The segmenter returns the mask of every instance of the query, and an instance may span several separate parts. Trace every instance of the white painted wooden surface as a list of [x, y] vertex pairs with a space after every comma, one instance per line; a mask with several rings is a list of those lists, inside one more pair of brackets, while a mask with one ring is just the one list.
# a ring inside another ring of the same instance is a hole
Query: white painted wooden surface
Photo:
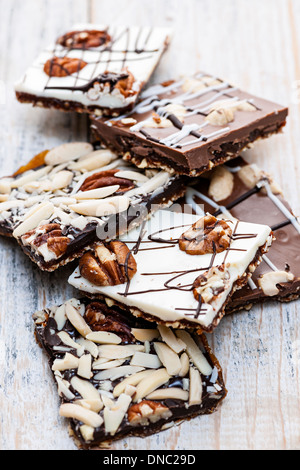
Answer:
[[[41, 48], [77, 22], [90, 21], [104, 23], [166, 25], [174, 27], [174, 38], [168, 51], [153, 78], [165, 80], [181, 74], [204, 70], [220, 76], [250, 91], [289, 106], [290, 114], [284, 134], [259, 143], [247, 155], [277, 177], [296, 214], [300, 215], [299, 161], [300, 89], [300, 2], [296, 0], [41, 0], [0, 0], [0, 175], [9, 174], [40, 151], [62, 142], [87, 138], [87, 123], [85, 117], [38, 109], [17, 103], [14, 97], [13, 83], [35, 57]], [[129, 438], [116, 443], [114, 449], [300, 449], [300, 305], [298, 301], [284, 305], [273, 302], [224, 319], [215, 333], [208, 338], [223, 367], [229, 395], [218, 412], [211, 416], [201, 417], [147, 439]], [[66, 422], [58, 417], [58, 399], [45, 356], [34, 341], [31, 315], [35, 310], [63, 301], [75, 293], [66, 283], [71, 266], [53, 274], [41, 273], [10, 240], [0, 239], [0, 450], [28, 450], [32, 449], [71, 450], [76, 448], [68, 435]]]

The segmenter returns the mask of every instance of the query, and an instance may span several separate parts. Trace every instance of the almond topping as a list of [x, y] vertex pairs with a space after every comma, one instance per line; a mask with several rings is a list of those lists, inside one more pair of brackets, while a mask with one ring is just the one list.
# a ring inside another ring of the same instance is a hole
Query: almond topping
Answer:
[[193, 367], [190, 367], [190, 381], [189, 400], [189, 404], [190, 406], [200, 404], [202, 401], [202, 383], [200, 374], [198, 370]]
[[178, 338], [175, 335], [171, 329], [163, 325], [158, 325], [158, 329], [163, 341], [171, 348], [174, 352], [179, 353], [185, 349], [185, 344]]
[[132, 327], [131, 332], [137, 340], [143, 342], [147, 341], [151, 341], [159, 337], [159, 331], [156, 329], [147, 329], [133, 328]]
[[71, 143], [67, 143], [56, 147], [49, 151], [45, 158], [46, 165], [52, 165], [52, 166], [75, 160], [79, 158], [92, 152], [94, 147], [90, 144], [85, 142], [73, 142]]
[[103, 344], [117, 344], [121, 343], [121, 338], [117, 335], [116, 334], [104, 331], [94, 331], [86, 335], [86, 339], [87, 339], [96, 343]]
[[150, 400], [158, 400], [173, 399], [187, 401], [189, 398], [189, 392], [181, 388], [173, 387], [169, 387], [171, 388], [166, 388], [158, 389], [148, 395], [146, 398]]
[[118, 384], [116, 386], [113, 391], [113, 393], [114, 397], [118, 397], [121, 393], [125, 392], [127, 386], [135, 386], [139, 383], [145, 378], [147, 378], [153, 374], [153, 370], [145, 370], [132, 375], [131, 376], [126, 378]]
[[157, 369], [162, 366], [161, 362], [157, 356], [153, 354], [149, 354], [142, 352], [135, 352], [135, 353], [132, 357], [130, 364], [136, 366], [141, 366], [146, 368]]
[[195, 342], [189, 333], [183, 330], [176, 330], [176, 334], [186, 345], [186, 351], [189, 356], [194, 364], [199, 370], [203, 375], [207, 376], [212, 373], [212, 367], [208, 362], [204, 355]]
[[92, 331], [88, 325], [78, 311], [68, 302], [66, 302], [66, 313], [67, 317], [76, 330], [83, 336], [85, 337], [89, 334], [93, 332]]
[[177, 375], [181, 369], [181, 363], [179, 358], [177, 354], [167, 345], [163, 343], [157, 342], [154, 343], [154, 348], [160, 360], [165, 367], [169, 375]]
[[279, 293], [279, 289], [276, 285], [283, 283], [291, 282], [294, 280], [295, 276], [291, 273], [284, 271], [274, 271], [276, 272], [271, 271], [263, 275], [258, 279], [258, 283], [260, 287], [263, 291], [265, 295], [270, 296], [274, 296]]
[[168, 382], [171, 377], [165, 368], [161, 368], [152, 372], [151, 376], [144, 378], [139, 384], [138, 382], [136, 393], [134, 397], [134, 401], [137, 402], [159, 387]]
[[13, 235], [16, 238], [20, 237], [25, 234], [31, 230], [35, 229], [41, 222], [50, 218], [54, 211], [54, 205], [50, 203], [42, 203], [32, 215], [25, 220], [14, 230]]

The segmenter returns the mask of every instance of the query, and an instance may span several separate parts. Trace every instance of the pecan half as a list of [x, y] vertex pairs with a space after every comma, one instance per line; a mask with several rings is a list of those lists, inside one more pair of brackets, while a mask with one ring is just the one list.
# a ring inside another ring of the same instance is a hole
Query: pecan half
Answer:
[[128, 76], [125, 78], [123, 78], [116, 83], [115, 88], [117, 88], [124, 97], [127, 98], [128, 96], [136, 94], [137, 92], [132, 89], [135, 80], [133, 74], [127, 70], [126, 73], [127, 71]]
[[94, 174], [87, 178], [84, 182], [80, 189], [82, 191], [87, 191], [114, 185], [118, 185], [121, 187], [115, 192], [122, 193], [130, 190], [135, 187], [133, 181], [125, 178], [118, 178], [117, 175], [118, 169], [112, 169], [110, 170], [102, 171]]
[[38, 228], [26, 233], [23, 237], [23, 240], [27, 240], [32, 237], [34, 237], [30, 244], [35, 247], [39, 247], [45, 244], [47, 244], [48, 249], [54, 253], [58, 257], [64, 254], [70, 242], [69, 238], [63, 235], [60, 225], [55, 223], [51, 223], [38, 227]]
[[232, 230], [224, 220], [220, 220], [209, 214], [200, 219], [185, 232], [181, 236], [179, 240], [179, 248], [188, 254], [193, 255], [201, 255], [211, 253], [219, 253], [227, 249], [230, 245]]
[[104, 30], [83, 30], [81, 31], [72, 31], [67, 33], [63, 35], [57, 39], [57, 43], [65, 47], [76, 49], [85, 49], [103, 46], [111, 42], [111, 36]]
[[223, 265], [211, 268], [207, 271], [196, 278], [193, 284], [193, 292], [194, 296], [197, 301], [201, 300], [204, 303], [210, 303], [215, 300], [217, 296], [225, 290], [227, 282], [229, 279], [229, 273], [225, 269]]
[[116, 285], [125, 283], [133, 277], [137, 270], [136, 261], [125, 243], [116, 240], [108, 243], [101, 243], [96, 246], [94, 253], [90, 252], [85, 253], [81, 259], [79, 265], [81, 275], [93, 284], [101, 286]]
[[62, 58], [54, 56], [50, 59], [44, 64], [44, 71], [48, 76], [53, 77], [63, 77], [71, 75], [79, 71], [87, 65], [87, 63], [80, 59], [76, 58], [62, 57]]
[[132, 406], [128, 410], [128, 418], [129, 424], [133, 426], [140, 425], [149, 425], [150, 423], [154, 423], [162, 419], [167, 419], [172, 416], [171, 410], [167, 407], [157, 402], [152, 401], [148, 400], [144, 400]]
[[93, 331], [103, 331], [112, 332], [118, 334], [122, 339], [122, 343], [135, 343], [135, 338], [131, 332], [130, 326], [128, 326], [127, 321], [117, 310], [112, 307], [109, 307], [105, 304], [101, 302], [95, 301], [88, 304], [86, 308], [85, 315], [86, 322], [89, 324]]

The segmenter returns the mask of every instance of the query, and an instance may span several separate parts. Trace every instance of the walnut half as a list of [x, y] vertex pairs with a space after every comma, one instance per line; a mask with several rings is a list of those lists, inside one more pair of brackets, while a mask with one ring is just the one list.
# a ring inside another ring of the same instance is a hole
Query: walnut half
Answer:
[[88, 252], [84, 254], [79, 263], [79, 267], [81, 275], [93, 284], [100, 286], [109, 286], [122, 284], [133, 278], [137, 270], [136, 262], [132, 254], [126, 244], [117, 240], [115, 240], [108, 243], [100, 243], [95, 246], [94, 252]]
[[179, 248], [188, 254], [193, 255], [201, 255], [211, 253], [220, 253], [228, 248], [230, 245], [232, 230], [228, 224], [223, 220], [218, 219], [208, 213], [206, 216], [200, 219], [185, 232], [181, 236], [179, 240]]

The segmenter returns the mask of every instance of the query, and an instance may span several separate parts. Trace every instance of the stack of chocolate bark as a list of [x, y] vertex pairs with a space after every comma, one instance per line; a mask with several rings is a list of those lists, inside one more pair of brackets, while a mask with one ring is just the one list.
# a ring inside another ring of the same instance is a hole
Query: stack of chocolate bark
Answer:
[[186, 419], [215, 411], [227, 394], [220, 364], [209, 347], [205, 334], [211, 334], [226, 314], [249, 308], [255, 303], [268, 300], [289, 301], [298, 298], [300, 286], [300, 225], [272, 176], [241, 157], [241, 152], [258, 140], [280, 132], [286, 123], [287, 108], [244, 92], [219, 78], [200, 72], [191, 77], [178, 78], [147, 87], [147, 83], [170, 41], [170, 31], [164, 28], [112, 27], [97, 25], [76, 25], [42, 53], [15, 86], [18, 101], [43, 107], [88, 114], [92, 133], [91, 142], [70, 142], [42, 152], [13, 174], [0, 179], [0, 233], [15, 239], [22, 249], [41, 270], [51, 272], [71, 262], [75, 263], [74, 273], [65, 281], [74, 286], [75, 296], [63, 304], [33, 314], [36, 339], [46, 352], [61, 401], [60, 415], [68, 419], [72, 434], [79, 447], [90, 448], [130, 435], [145, 436], [168, 428]]

